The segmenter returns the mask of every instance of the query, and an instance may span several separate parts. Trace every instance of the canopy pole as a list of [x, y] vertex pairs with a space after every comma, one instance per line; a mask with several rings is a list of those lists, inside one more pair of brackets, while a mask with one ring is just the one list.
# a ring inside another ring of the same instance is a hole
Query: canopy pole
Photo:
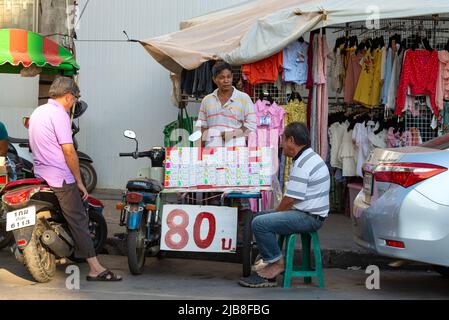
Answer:
[[180, 111], [181, 113], [181, 123], [179, 125], [180, 128], [183, 129], [184, 129], [184, 121], [182, 119], [184, 119], [184, 112], [186, 107], [186, 103], [183, 101], [182, 100], [179, 104]]

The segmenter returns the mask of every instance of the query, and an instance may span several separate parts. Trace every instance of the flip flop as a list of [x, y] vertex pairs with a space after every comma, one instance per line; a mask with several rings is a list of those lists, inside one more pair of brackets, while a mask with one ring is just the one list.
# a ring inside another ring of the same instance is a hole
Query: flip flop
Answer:
[[107, 269], [106, 270], [94, 277], [90, 276], [87, 276], [86, 279], [88, 281], [109, 281], [114, 282], [119, 281], [123, 280], [121, 279], [123, 278], [113, 273], [111, 270]]
[[241, 278], [238, 284], [244, 287], [255, 288], [277, 287], [277, 282], [276, 278], [268, 279], [261, 277], [256, 273], [252, 273], [249, 277]]
[[268, 263], [264, 262], [263, 259], [260, 259], [256, 261], [252, 267], [252, 271], [256, 271], [257, 272], [263, 269], [267, 266], [268, 266]]

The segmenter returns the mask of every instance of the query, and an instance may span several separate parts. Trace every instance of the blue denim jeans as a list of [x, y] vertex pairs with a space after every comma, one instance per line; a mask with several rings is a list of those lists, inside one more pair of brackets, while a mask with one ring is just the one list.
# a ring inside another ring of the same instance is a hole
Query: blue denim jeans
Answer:
[[282, 253], [279, 247], [278, 242], [277, 235], [285, 235], [296, 234], [304, 232], [310, 232], [318, 230], [322, 226], [323, 222], [309, 215], [298, 210], [288, 210], [290, 211], [279, 212], [269, 211], [257, 213], [254, 218], [252, 224], [253, 231], [260, 254], [265, 262], [270, 263], [274, 263], [282, 258]]

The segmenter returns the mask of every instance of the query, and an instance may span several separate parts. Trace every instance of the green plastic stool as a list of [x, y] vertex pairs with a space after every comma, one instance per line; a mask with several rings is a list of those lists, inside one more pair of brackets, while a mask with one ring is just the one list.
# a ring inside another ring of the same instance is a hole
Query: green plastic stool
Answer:
[[[310, 232], [308, 233], [301, 233], [302, 247], [302, 266], [293, 266], [295, 245], [297, 238], [297, 234], [293, 234], [279, 237], [279, 246], [282, 252], [283, 249], [284, 241], [286, 241], [285, 256], [285, 270], [283, 274], [283, 288], [291, 288], [291, 279], [294, 277], [304, 277], [304, 281], [306, 284], [310, 284], [313, 276], [318, 278], [318, 284], [320, 288], [324, 288], [324, 279], [322, 267], [322, 260], [318, 234], [317, 232]], [[315, 269], [312, 268], [311, 263], [311, 244], [313, 244], [313, 248], [315, 260]]]

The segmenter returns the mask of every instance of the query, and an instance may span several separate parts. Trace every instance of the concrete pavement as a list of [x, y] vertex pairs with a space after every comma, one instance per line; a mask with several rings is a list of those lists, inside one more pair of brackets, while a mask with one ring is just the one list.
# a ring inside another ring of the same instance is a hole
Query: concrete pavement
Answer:
[[[229, 254], [225, 255], [185, 254], [170, 253], [166, 259], [147, 258], [145, 273], [140, 276], [133, 276], [128, 272], [127, 258], [120, 254], [123, 249], [114, 238], [114, 234], [124, 232], [124, 228], [119, 226], [119, 213], [115, 208], [115, 204], [120, 198], [120, 192], [113, 193], [97, 194], [106, 206], [104, 211], [109, 230], [109, 240], [105, 250], [110, 254], [100, 256], [101, 261], [108, 267], [124, 276], [124, 281], [116, 283], [86, 282], [85, 278], [87, 271], [87, 264], [79, 264], [81, 271], [80, 290], [71, 291], [66, 288], [65, 281], [68, 276], [65, 272], [67, 266], [58, 266], [56, 277], [50, 283], [44, 284], [35, 283], [24, 266], [19, 264], [7, 249], [0, 250], [0, 299], [94, 299], [99, 300], [106, 299], [209, 300], [276, 299], [285, 300], [308, 299], [317, 300], [324, 299], [341, 300], [364, 299], [449, 299], [449, 281], [431, 270], [430, 266], [419, 264], [406, 265], [399, 270], [393, 270], [387, 266], [392, 260], [372, 254], [356, 246], [352, 240], [352, 228], [350, 219], [344, 215], [332, 214], [319, 232], [325, 268], [325, 289], [319, 289], [315, 282], [311, 285], [305, 285], [298, 279], [294, 279], [291, 289], [274, 288], [264, 289], [241, 288], [236, 282], [241, 276], [241, 266], [238, 255]], [[380, 290], [366, 290], [365, 281], [369, 275], [365, 273], [365, 267], [372, 264], [379, 266], [381, 270], [380, 277]]]
[[325, 289], [319, 289], [314, 281], [311, 285], [305, 285], [298, 279], [294, 279], [291, 289], [274, 288], [254, 289], [240, 287], [237, 282], [241, 274], [240, 264], [210, 261], [175, 259], [164, 259], [148, 258], [144, 274], [140, 276], [132, 276], [128, 270], [126, 256], [100, 255], [100, 260], [114, 271], [124, 276], [124, 281], [116, 283], [88, 282], [84, 280], [87, 273], [87, 264], [80, 264], [81, 272], [80, 290], [73, 291], [66, 289], [65, 283], [66, 279], [65, 266], [58, 266], [56, 277], [52, 282], [44, 284], [34, 283], [25, 267], [16, 262], [8, 251], [2, 250], [0, 254], [0, 299], [18, 299], [22, 300], [33, 299], [80, 300], [92, 299], [99, 300], [107, 299], [182, 300], [242, 300], [246, 299], [269, 300], [298, 300], [302, 299], [315, 300], [330, 299], [335, 300], [372, 299], [376, 300], [385, 299], [449, 299], [449, 280], [444, 279], [434, 272], [410, 271], [392, 271], [380, 270], [380, 290], [367, 290], [365, 284], [368, 275], [362, 270], [352, 270], [331, 268], [325, 270]]

